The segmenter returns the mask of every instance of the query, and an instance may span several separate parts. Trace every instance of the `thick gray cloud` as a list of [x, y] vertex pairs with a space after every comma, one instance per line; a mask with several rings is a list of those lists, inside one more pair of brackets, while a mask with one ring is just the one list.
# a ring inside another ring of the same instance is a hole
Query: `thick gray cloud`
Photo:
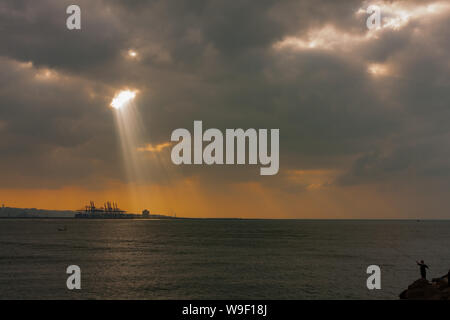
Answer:
[[0, 54], [24, 61], [32, 61], [37, 66], [46, 66], [69, 70], [84, 70], [88, 68], [95, 68], [100, 66], [117, 55], [124, 41], [124, 35], [121, 28], [110, 15], [105, 12], [103, 4], [93, 1], [80, 1], [76, 2], [82, 7], [87, 9], [83, 11], [82, 27], [88, 32], [71, 32], [65, 27], [66, 9], [73, 2], [46, 0], [40, 1], [18, 0], [5, 0], [0, 5], [0, 33], [3, 43], [0, 47]]
[[[448, 11], [415, 17], [398, 29], [385, 28], [374, 38], [366, 38], [365, 15], [354, 14], [367, 3], [361, 1], [233, 1], [77, 1], [82, 9], [82, 31], [68, 31], [65, 27], [65, 9], [72, 1], [14, 1], [0, 3], [0, 63], [2, 72], [0, 76], [0, 143], [2, 154], [0, 165], [2, 180], [12, 186], [56, 187], [68, 184], [78, 184], [110, 178], [124, 180], [114, 119], [108, 105], [115, 91], [124, 87], [139, 88], [137, 103], [147, 132], [146, 141], [153, 144], [167, 142], [173, 129], [182, 127], [191, 128], [194, 120], [203, 120], [204, 127], [231, 128], [281, 128], [281, 175], [262, 179], [255, 167], [182, 167], [183, 176], [196, 176], [219, 186], [221, 182], [256, 181], [268, 185], [302, 192], [306, 186], [283, 182], [290, 170], [327, 169], [341, 172], [334, 184], [341, 186], [386, 182], [408, 178], [414, 172], [417, 183], [448, 178], [450, 165], [448, 159], [450, 81], [449, 77], [450, 21]], [[281, 48], [276, 45], [290, 37], [307, 40], [311, 32], [329, 27], [335, 32], [325, 42], [351, 38], [347, 43], [330, 48]], [[370, 64], [382, 64], [388, 68], [387, 74], [379, 76], [368, 73]], [[125, 55], [130, 48], [137, 51], [139, 56], [133, 60]], [[55, 74], [47, 79], [38, 77], [49, 70]], [[163, 171], [154, 181], [162, 184], [165, 178]], [[404, 1], [388, 1], [388, 5], [403, 5]], [[159, 165], [155, 160], [148, 160], [150, 165]], [[167, 162], [169, 148], [163, 152]], [[409, 4], [423, 5], [424, 1]]]

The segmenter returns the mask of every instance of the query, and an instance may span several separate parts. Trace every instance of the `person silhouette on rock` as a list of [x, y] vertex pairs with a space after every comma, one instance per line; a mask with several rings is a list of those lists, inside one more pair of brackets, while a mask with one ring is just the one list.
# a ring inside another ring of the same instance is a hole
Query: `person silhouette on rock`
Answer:
[[425, 270], [430, 268], [424, 263], [424, 260], [419, 261], [421, 262], [416, 261], [417, 265], [419, 265], [420, 269], [421, 278], [424, 279], [426, 279], [426, 276], [427, 270]]

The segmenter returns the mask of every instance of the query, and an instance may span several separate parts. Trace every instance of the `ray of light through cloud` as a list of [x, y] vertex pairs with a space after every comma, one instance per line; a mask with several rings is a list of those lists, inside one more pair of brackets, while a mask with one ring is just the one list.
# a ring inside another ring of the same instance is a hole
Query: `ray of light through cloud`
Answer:
[[110, 106], [113, 108], [118, 135], [120, 140], [123, 159], [128, 181], [128, 185], [130, 189], [130, 195], [133, 203], [133, 207], [141, 207], [144, 201], [143, 196], [138, 191], [137, 184], [144, 179], [147, 175], [146, 167], [139, 158], [136, 149], [141, 144], [145, 134], [145, 127], [141, 120], [139, 111], [134, 100], [138, 91], [126, 89], [118, 92], [112, 100]]
[[[123, 160], [128, 181], [129, 194], [134, 208], [145, 208], [149, 204], [148, 200], [150, 192], [158, 192], [157, 198], [163, 199], [169, 209], [169, 213], [173, 212], [171, 205], [178, 197], [176, 190], [172, 187], [172, 192], [168, 193], [164, 188], [152, 188], [153, 184], [161, 183], [169, 187], [173, 186], [172, 181], [178, 181], [182, 180], [182, 176], [178, 172], [177, 168], [169, 167], [170, 159], [167, 155], [163, 155], [161, 151], [165, 150], [173, 144], [168, 142], [159, 144], [153, 146], [145, 141], [148, 131], [142, 120], [142, 117], [135, 99], [138, 94], [139, 90], [124, 89], [116, 93], [112, 100], [110, 105], [114, 111], [116, 126], [121, 146]], [[164, 181], [152, 181], [157, 172], [159, 176], [164, 176]], [[153, 161], [149, 161], [148, 156], [149, 152]]]

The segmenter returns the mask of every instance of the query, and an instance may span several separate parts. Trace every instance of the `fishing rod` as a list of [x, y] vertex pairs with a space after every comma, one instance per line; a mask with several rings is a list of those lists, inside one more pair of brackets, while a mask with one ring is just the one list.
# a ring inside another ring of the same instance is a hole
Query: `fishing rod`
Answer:
[[395, 246], [391, 246], [391, 248], [395, 250], [402, 255], [414, 261], [415, 262], [417, 262], [417, 260], [411, 256], [402, 251], [396, 247]]

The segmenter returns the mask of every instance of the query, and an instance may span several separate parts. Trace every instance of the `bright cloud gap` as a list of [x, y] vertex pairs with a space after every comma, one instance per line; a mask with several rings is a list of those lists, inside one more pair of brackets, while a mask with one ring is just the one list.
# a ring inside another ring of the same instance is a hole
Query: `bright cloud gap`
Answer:
[[[288, 36], [272, 45], [277, 50], [287, 49], [302, 50], [333, 50], [337, 49], [344, 50], [349, 50], [355, 46], [371, 40], [378, 39], [380, 33], [386, 30], [397, 31], [404, 27], [412, 20], [426, 17], [430, 17], [450, 11], [450, 4], [442, 1], [416, 7], [402, 3], [386, 3], [381, 1], [370, 3], [379, 6], [381, 10], [382, 23], [379, 29], [367, 30], [367, 33], [357, 34], [347, 33], [331, 25], [325, 25], [321, 27], [309, 30], [306, 35], [299, 36], [293, 35]], [[366, 5], [355, 12], [356, 16], [362, 15], [367, 16]]]
[[116, 109], [120, 109], [124, 107], [134, 99], [136, 95], [136, 91], [127, 90], [123, 90], [118, 93], [113, 99], [110, 105], [112, 107]]

